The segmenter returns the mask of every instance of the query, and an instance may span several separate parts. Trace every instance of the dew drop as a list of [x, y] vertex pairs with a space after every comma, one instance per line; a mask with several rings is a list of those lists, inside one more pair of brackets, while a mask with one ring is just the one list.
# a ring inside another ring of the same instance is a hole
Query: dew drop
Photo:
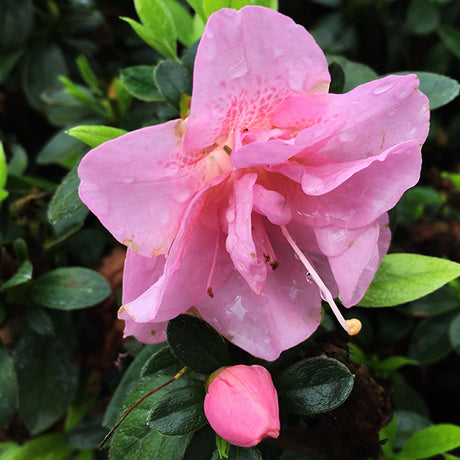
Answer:
[[378, 95], [382, 94], [386, 92], [392, 88], [396, 84], [393, 82], [386, 82], [376, 87], [372, 92], [373, 94]]
[[231, 67], [230, 66], [229, 72], [229, 76], [234, 79], [238, 78], [244, 75], [248, 72], [247, 64], [245, 59], [241, 59], [240, 61]]

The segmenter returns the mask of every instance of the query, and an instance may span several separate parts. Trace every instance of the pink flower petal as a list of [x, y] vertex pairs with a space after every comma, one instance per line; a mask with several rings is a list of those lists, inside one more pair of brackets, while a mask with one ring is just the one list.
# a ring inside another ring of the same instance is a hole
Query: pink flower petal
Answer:
[[176, 120], [163, 124], [137, 130], [105, 143], [89, 152], [82, 160], [78, 171], [81, 181], [79, 192], [81, 198], [89, 208], [111, 232], [117, 240], [144, 256], [150, 257], [166, 253], [177, 232], [188, 201], [201, 184], [201, 164], [191, 155], [186, 156], [182, 150], [183, 121]]
[[229, 197], [229, 205], [226, 212], [226, 218], [228, 226], [228, 235], [226, 241], [226, 248], [236, 268], [247, 282], [253, 291], [258, 295], [264, 286], [267, 275], [267, 268], [262, 254], [258, 254], [253, 240], [251, 215], [253, 208], [253, 203], [254, 185], [258, 174], [252, 173], [243, 175], [240, 179], [234, 181], [232, 192]]
[[166, 332], [167, 322], [147, 322], [143, 323], [134, 321], [125, 310], [120, 309], [118, 316], [121, 319], [125, 321], [124, 337], [133, 336], [139, 341], [143, 343], [150, 344], [161, 343], [167, 340]]
[[277, 269], [268, 273], [266, 284], [259, 297], [255, 294], [238, 272], [233, 271], [216, 292], [213, 299], [206, 299], [197, 306], [202, 317], [212, 325], [230, 341], [257, 357], [268, 360], [275, 360], [282, 351], [296, 345], [306, 339], [315, 331], [321, 320], [321, 301], [318, 287], [305, 281], [305, 268], [295, 259], [291, 248], [283, 245], [277, 245], [275, 248], [279, 265]]
[[309, 33], [302, 27], [296, 24], [289, 18], [269, 9], [255, 6], [248, 6], [240, 10], [223, 9], [212, 15], [209, 20], [199, 46], [195, 62], [192, 102], [185, 140], [186, 147], [196, 152], [227, 137], [232, 130], [241, 131], [245, 128], [269, 128], [270, 115], [279, 103], [288, 97], [297, 94], [327, 91], [330, 80], [327, 63], [323, 53]]
[[266, 216], [274, 225], [286, 225], [292, 218], [292, 213], [284, 197], [276, 191], [268, 190], [261, 185], [255, 184], [253, 188], [253, 194], [254, 210], [260, 214]]

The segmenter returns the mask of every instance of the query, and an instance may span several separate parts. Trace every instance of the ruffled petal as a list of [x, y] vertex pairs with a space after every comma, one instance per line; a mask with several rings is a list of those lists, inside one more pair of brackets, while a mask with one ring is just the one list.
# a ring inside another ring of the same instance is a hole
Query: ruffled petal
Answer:
[[253, 209], [253, 204], [254, 185], [257, 178], [257, 173], [244, 174], [242, 177], [234, 181], [232, 192], [229, 197], [229, 205], [226, 212], [226, 219], [228, 226], [228, 235], [226, 241], [226, 248], [236, 268], [247, 282], [252, 290], [259, 296], [264, 286], [267, 275], [267, 268], [262, 254], [259, 254], [254, 243], [252, 230], [253, 224], [251, 217]]
[[174, 120], [163, 124], [137, 130], [105, 143], [89, 152], [82, 160], [78, 171], [81, 181], [79, 192], [81, 199], [119, 241], [140, 254], [149, 257], [166, 253], [176, 234], [189, 199], [198, 189], [202, 181], [202, 164], [182, 151], [182, 136], [184, 128], [184, 121]]
[[388, 216], [385, 214], [375, 222], [367, 227], [365, 231], [355, 239], [346, 251], [337, 256], [329, 258], [329, 263], [333, 274], [338, 286], [342, 302], [347, 307], [354, 305], [360, 301], [373, 278], [378, 267], [389, 246], [391, 234], [388, 225]]
[[282, 351], [296, 345], [306, 339], [316, 330], [321, 320], [321, 300], [318, 287], [314, 284], [307, 283], [305, 279], [305, 268], [295, 259], [291, 248], [278, 244], [275, 248], [278, 257], [279, 267], [275, 270], [269, 272], [265, 286], [260, 296], [255, 295], [238, 272], [234, 271], [215, 293], [214, 299], [206, 299], [197, 306], [202, 317], [233, 343], [257, 357], [268, 360], [275, 360]]
[[256, 6], [248, 6], [238, 11], [231, 9], [221, 9], [210, 17], [198, 49], [195, 62], [192, 100], [185, 141], [186, 148], [197, 151], [227, 137], [232, 130], [242, 131], [246, 128], [270, 128], [270, 115], [279, 103], [285, 99], [296, 94], [319, 92], [327, 92], [330, 80], [327, 63], [323, 53], [309, 33], [302, 27], [296, 24], [289, 18], [269, 9]]

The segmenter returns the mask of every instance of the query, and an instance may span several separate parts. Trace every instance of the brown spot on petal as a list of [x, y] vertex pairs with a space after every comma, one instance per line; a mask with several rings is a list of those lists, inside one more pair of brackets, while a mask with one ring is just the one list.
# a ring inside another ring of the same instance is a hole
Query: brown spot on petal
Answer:
[[155, 336], [157, 333], [157, 331], [152, 329], [150, 333], [151, 333], [152, 336]]
[[276, 270], [279, 266], [279, 263], [268, 254], [264, 254], [264, 258], [266, 263], [269, 264], [272, 269], [272, 270]]
[[207, 289], [207, 293], [210, 298], [214, 298], [214, 294], [212, 288], [213, 287], [208, 287]]
[[178, 121], [174, 128], [174, 132], [177, 137], [181, 139], [185, 133], [186, 125], [185, 121], [181, 119], [181, 120]]
[[253, 252], [251, 252], [250, 255], [251, 259], [255, 260], [254, 259], [256, 258], [256, 254]]
[[133, 240], [129, 239], [125, 239], [122, 243], [130, 249], [137, 253], [138, 251], [138, 247], [137, 245]]

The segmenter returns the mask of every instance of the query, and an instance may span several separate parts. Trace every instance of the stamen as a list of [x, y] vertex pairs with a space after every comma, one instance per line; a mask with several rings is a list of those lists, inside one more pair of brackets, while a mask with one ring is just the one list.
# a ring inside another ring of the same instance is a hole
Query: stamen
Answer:
[[211, 285], [211, 281], [215, 268], [217, 256], [217, 254], [219, 246], [219, 232], [216, 232], [216, 238], [213, 257], [210, 271], [206, 285], [207, 287], [207, 294], [213, 299], [214, 295]]
[[321, 298], [327, 302], [342, 328], [350, 335], [355, 335], [361, 330], [361, 322], [357, 319], [345, 320], [338, 308], [331, 293], [309, 261], [293, 239], [286, 227], [282, 225], [280, 227], [284, 236], [293, 249], [298, 258], [307, 270], [306, 280], [313, 279], [320, 289]]

